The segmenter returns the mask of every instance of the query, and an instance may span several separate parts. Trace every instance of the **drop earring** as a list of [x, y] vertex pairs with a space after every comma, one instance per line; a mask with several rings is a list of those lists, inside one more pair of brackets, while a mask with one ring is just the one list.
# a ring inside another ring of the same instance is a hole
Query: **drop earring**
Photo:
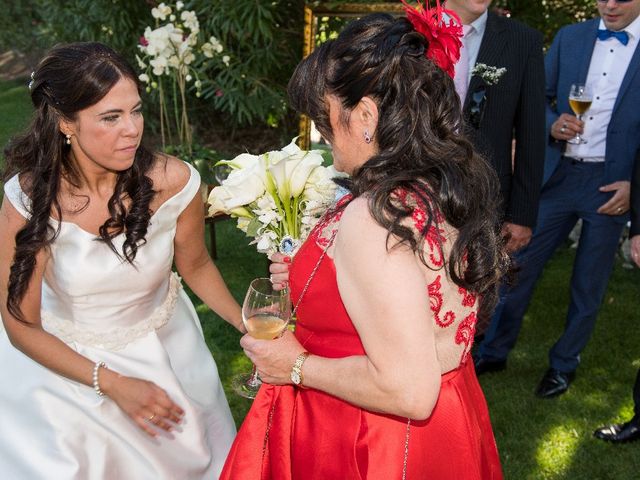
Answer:
[[68, 145], [71, 145], [71, 135], [69, 134], [64, 135], [66, 136], [66, 141], [64, 142]]
[[363, 134], [365, 142], [368, 144], [370, 144], [372, 140], [372, 139], [368, 131], [369, 130], [365, 130], [364, 134]]

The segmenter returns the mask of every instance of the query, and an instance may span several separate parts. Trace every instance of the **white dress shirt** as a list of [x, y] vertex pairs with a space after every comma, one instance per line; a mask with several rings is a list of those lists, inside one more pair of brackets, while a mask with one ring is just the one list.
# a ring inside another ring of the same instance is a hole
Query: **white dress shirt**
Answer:
[[[567, 157], [579, 158], [592, 162], [605, 161], [607, 130], [620, 87], [638, 43], [640, 36], [640, 15], [625, 30], [629, 36], [629, 43], [625, 46], [618, 39], [611, 37], [605, 40], [596, 39], [585, 85], [592, 91], [593, 101], [590, 108], [582, 117], [585, 123], [583, 137], [588, 143], [577, 145], [567, 143], [565, 153]], [[604, 22], [600, 20], [599, 29], [606, 29]]]
[[463, 48], [467, 48], [468, 69], [466, 69], [467, 77], [467, 87], [471, 79], [473, 69], [475, 65], [485, 31], [488, 15], [488, 11], [485, 11], [482, 15], [469, 25], [469, 29], [462, 38]]

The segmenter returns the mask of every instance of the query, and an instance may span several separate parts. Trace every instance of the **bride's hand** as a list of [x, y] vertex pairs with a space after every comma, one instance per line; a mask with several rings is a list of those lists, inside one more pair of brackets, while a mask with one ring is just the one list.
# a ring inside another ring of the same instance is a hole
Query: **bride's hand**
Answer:
[[242, 337], [240, 343], [249, 359], [255, 364], [262, 381], [270, 384], [279, 385], [291, 384], [290, 376], [292, 367], [298, 355], [305, 350], [291, 331], [285, 330], [282, 336], [273, 340], [259, 340], [247, 335]]
[[280, 253], [275, 253], [270, 257], [271, 263], [269, 267], [270, 274], [270, 278], [275, 290], [281, 290], [287, 286], [289, 278], [289, 268], [291, 261], [291, 257], [285, 255]]
[[157, 428], [170, 432], [180, 423], [184, 412], [182, 408], [172, 401], [164, 390], [151, 382], [131, 377], [121, 376], [109, 370], [104, 370], [101, 374], [101, 387], [104, 393], [108, 396], [144, 431], [152, 437], [157, 436]]

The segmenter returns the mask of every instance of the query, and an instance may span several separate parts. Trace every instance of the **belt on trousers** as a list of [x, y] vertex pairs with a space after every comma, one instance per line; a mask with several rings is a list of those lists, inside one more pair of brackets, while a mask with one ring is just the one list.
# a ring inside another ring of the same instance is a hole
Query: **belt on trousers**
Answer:
[[572, 157], [564, 155], [563, 154], [562, 158], [568, 161], [572, 162], [572, 164], [581, 163], [590, 163], [597, 164], [604, 163], [605, 159], [605, 157], [588, 157], [584, 158], [580, 157]]

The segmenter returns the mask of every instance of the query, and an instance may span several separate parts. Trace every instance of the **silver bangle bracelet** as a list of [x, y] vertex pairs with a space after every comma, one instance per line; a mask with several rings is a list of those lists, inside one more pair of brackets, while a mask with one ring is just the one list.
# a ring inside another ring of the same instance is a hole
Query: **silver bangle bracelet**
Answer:
[[97, 395], [102, 397], [104, 394], [101, 389], [99, 383], [99, 378], [98, 376], [100, 367], [101, 368], [107, 368], [106, 364], [103, 362], [96, 362], [93, 369], [93, 373], [92, 377], [93, 383], [93, 388]]

